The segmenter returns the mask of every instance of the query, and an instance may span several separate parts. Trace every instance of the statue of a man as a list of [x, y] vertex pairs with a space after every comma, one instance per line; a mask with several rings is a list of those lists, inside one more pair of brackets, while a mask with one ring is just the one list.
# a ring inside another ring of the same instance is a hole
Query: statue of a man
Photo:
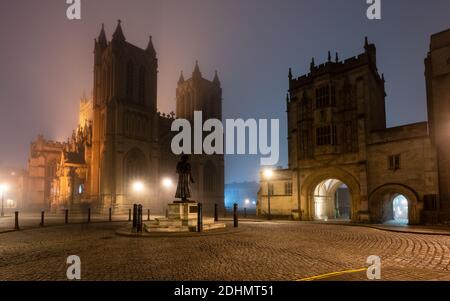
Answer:
[[189, 188], [190, 183], [194, 183], [194, 180], [191, 174], [191, 166], [189, 162], [188, 163], [189, 157], [188, 155], [183, 155], [180, 162], [178, 162], [176, 169], [177, 174], [178, 172], [179, 178], [175, 197], [181, 199], [183, 203], [184, 202], [189, 202], [189, 198], [191, 197], [190, 190], [190, 186]]

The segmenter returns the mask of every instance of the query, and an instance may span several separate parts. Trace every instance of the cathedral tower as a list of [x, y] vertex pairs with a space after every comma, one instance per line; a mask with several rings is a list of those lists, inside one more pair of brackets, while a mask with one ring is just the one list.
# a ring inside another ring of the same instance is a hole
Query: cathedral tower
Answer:
[[[156, 187], [158, 164], [158, 147], [157, 143], [158, 119], [156, 106], [157, 88], [157, 75], [158, 61], [151, 37], [145, 50], [127, 42], [119, 20], [111, 41], [107, 41], [105, 30], [103, 25], [99, 37], [95, 40], [94, 61], [94, 102], [92, 158], [90, 168], [89, 185], [91, 197], [99, 199], [103, 207], [111, 206], [118, 210], [128, 208], [133, 197], [130, 187], [134, 181], [145, 181], [151, 187]], [[156, 190], [149, 193], [143, 204], [145, 205], [155, 199], [157, 194]]]
[[[185, 80], [183, 73], [180, 76], [176, 93], [176, 118], [188, 119], [193, 125], [194, 115], [194, 111], [201, 111], [203, 120], [212, 119], [222, 119], [222, 90], [220, 81], [217, 72], [211, 82], [203, 77], [197, 61], [190, 79]], [[193, 187], [193, 198], [203, 202], [207, 211], [212, 211], [215, 203], [222, 207], [224, 203], [224, 155], [196, 155], [191, 157], [191, 161], [193, 168], [193, 176], [196, 181]]]

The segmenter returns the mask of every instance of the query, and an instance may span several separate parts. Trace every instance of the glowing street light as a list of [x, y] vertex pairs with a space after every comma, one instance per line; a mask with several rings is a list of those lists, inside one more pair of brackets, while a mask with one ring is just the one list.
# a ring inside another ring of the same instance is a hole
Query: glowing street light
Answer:
[[273, 177], [274, 173], [272, 169], [266, 168], [263, 173], [264, 177], [267, 181], [268, 199], [268, 220], [270, 220], [272, 219], [271, 214], [270, 197], [271, 192], [270, 185], [270, 179]]
[[273, 173], [274, 174], [272, 169], [266, 168], [268, 169], [265, 169], [263, 173], [265, 178], [268, 180], [269, 180], [273, 177]]
[[4, 194], [9, 190], [9, 186], [6, 184], [1, 184], [0, 186], [1, 202], [1, 212], [0, 216], [3, 217], [4, 217]]
[[132, 187], [134, 192], [137, 193], [141, 193], [143, 192], [145, 187], [143, 183], [144, 182], [138, 181], [137, 181], [133, 183]]

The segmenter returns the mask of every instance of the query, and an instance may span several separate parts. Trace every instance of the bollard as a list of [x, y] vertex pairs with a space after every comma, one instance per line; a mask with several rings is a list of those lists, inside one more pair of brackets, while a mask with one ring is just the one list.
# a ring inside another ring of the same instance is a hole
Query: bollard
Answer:
[[65, 224], [68, 224], [69, 222], [69, 211], [67, 208], [65, 211]]
[[197, 231], [199, 232], [203, 232], [203, 224], [202, 207], [202, 203], [198, 203], [197, 209]]
[[217, 222], [218, 220], [218, 204], [215, 204], [214, 207], [214, 221]]
[[45, 212], [43, 211], [41, 211], [41, 218], [40, 227], [44, 227], [44, 216]]
[[88, 208], [88, 214], [87, 223], [90, 223], [91, 221], [91, 208]]
[[244, 218], [247, 218], [247, 212], [245, 207], [244, 210]]
[[143, 211], [142, 205], [138, 205], [137, 208], [137, 219], [136, 224], [137, 231], [138, 233], [142, 233], [143, 227], [142, 221]]
[[137, 216], [138, 212], [137, 211], [138, 207], [137, 204], [134, 204], [133, 207], [133, 217], [132, 228], [135, 229], [137, 228]]
[[128, 221], [131, 221], [131, 209], [129, 209], [129, 216]]
[[109, 208], [109, 222], [113, 221], [112, 220], [112, 208]]
[[167, 208], [166, 209], [166, 212], [165, 213], [167, 219], [169, 216], [169, 212]]
[[147, 221], [150, 221], [150, 209], [148, 209], [147, 212]]
[[19, 230], [19, 213], [17, 210], [15, 213], [15, 230]]
[[238, 226], [238, 205], [236, 204], [233, 205], [234, 213], [234, 227], [237, 228]]

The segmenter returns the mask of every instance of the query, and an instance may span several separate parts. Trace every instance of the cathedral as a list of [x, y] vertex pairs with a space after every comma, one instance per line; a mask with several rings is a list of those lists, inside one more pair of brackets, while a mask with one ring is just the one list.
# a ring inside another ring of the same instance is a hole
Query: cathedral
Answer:
[[328, 53], [328, 62], [318, 65], [312, 60], [308, 74], [296, 78], [289, 69], [289, 92], [286, 99], [288, 131], [289, 169], [277, 169], [270, 173], [261, 172], [261, 184], [258, 199], [258, 214], [264, 216], [270, 215], [303, 220], [350, 220], [358, 222], [384, 223], [388, 222], [418, 224], [450, 223], [450, 29], [431, 36], [430, 50], [425, 60], [425, 75], [427, 92], [428, 122], [422, 122], [390, 128], [386, 126], [385, 99], [386, 95], [384, 75], [379, 72], [377, 65], [377, 48], [365, 38], [364, 52], [357, 56], [342, 60]]
[[[191, 120], [194, 111], [202, 111], [203, 118], [222, 118], [222, 90], [217, 71], [212, 81], [203, 78], [197, 62], [191, 78], [185, 80], [182, 72], [176, 90], [176, 113], [164, 114], [157, 111], [157, 93], [158, 61], [151, 37], [146, 48], [142, 49], [126, 41], [120, 20], [109, 42], [103, 26], [99, 35], [95, 42], [93, 88], [92, 99], [85, 97], [81, 100], [78, 127], [66, 142], [49, 141], [40, 136], [31, 144], [26, 191], [27, 209], [60, 210], [65, 209], [79, 210], [88, 207], [97, 212], [104, 212], [110, 208], [116, 213], [127, 212], [133, 203], [141, 203], [143, 207], [159, 213], [164, 212], [167, 204], [173, 201], [177, 182], [176, 165], [179, 158], [171, 152], [171, 140], [174, 134], [171, 130], [171, 125], [175, 118], [183, 118]], [[216, 203], [222, 208], [224, 204], [224, 164], [223, 155], [193, 155], [190, 159], [195, 182], [192, 186], [192, 199], [203, 203], [206, 211], [211, 211]], [[144, 185], [144, 191], [137, 192], [133, 190], [133, 184], [139, 181]]]

